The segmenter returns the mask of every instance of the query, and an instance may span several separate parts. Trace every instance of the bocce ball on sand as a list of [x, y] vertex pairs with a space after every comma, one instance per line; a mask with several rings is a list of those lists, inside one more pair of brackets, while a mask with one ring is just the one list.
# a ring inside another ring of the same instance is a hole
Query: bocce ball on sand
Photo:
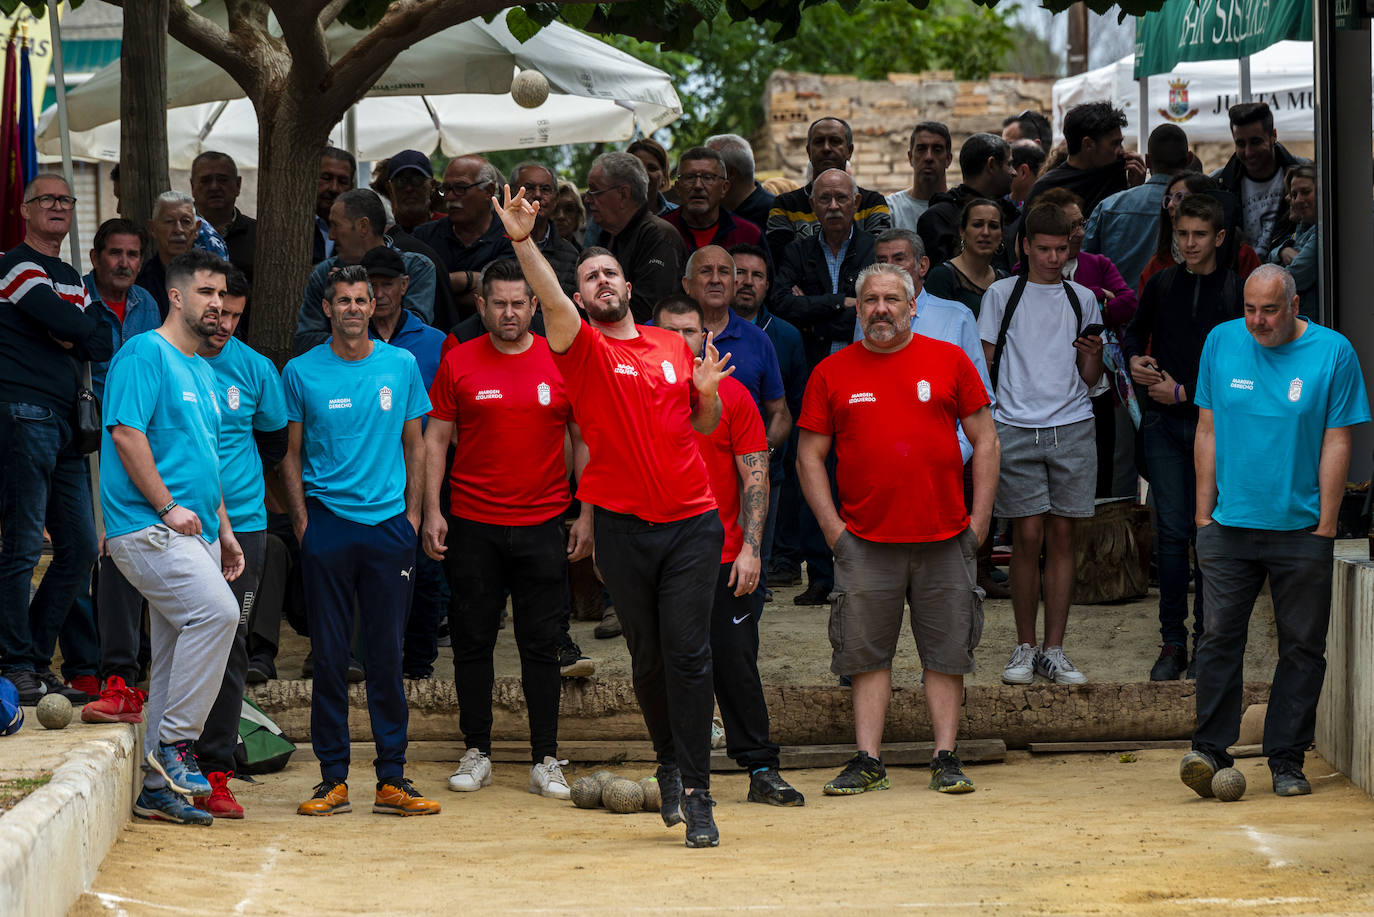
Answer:
[[36, 712], [39, 721], [46, 729], [61, 729], [66, 727], [71, 721], [73, 717], [73, 706], [65, 696], [58, 694], [46, 694], [38, 702]]
[[536, 70], [524, 70], [515, 76], [512, 82], [510, 92], [514, 101], [522, 107], [531, 109], [536, 108], [543, 104], [548, 97], [550, 88], [548, 80], [543, 74]]
[[1246, 781], [1242, 772], [1233, 767], [1219, 769], [1214, 775], [1212, 781], [1212, 790], [1215, 797], [1224, 802], [1238, 801], [1242, 797], [1246, 789]]
[[597, 808], [601, 806], [602, 800], [602, 793], [601, 784], [592, 776], [583, 776], [575, 780], [570, 788], [571, 799], [576, 807], [587, 809]]
[[644, 795], [643, 810], [658, 813], [661, 806], [661, 792], [656, 776], [648, 776], [637, 781]]
[[611, 780], [618, 779], [618, 775], [608, 770], [603, 769], [593, 772], [590, 777], [596, 781], [600, 787], [604, 788]]
[[608, 810], [621, 814], [626, 814], [642, 811], [645, 794], [637, 782], [623, 778], [616, 778], [608, 783], [602, 790], [602, 803]]

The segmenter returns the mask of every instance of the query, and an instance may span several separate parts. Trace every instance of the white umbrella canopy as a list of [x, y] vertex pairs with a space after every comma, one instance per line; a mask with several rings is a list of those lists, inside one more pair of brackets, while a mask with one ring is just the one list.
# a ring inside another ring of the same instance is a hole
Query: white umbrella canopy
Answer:
[[[380, 158], [406, 148], [426, 150], [441, 147], [447, 155], [568, 143], [629, 139], [637, 130], [648, 134], [681, 116], [681, 103], [668, 75], [598, 40], [555, 21], [523, 44], [513, 38], [500, 16], [490, 24], [477, 19], [449, 28], [401, 52], [357, 107], [357, 154], [364, 159]], [[213, 149], [229, 153], [243, 168], [252, 168], [257, 158], [257, 118], [241, 89], [222, 69], [174, 40], [168, 40], [168, 122], [170, 167], [184, 169], [201, 150]], [[74, 156], [94, 159], [118, 160], [120, 72], [116, 61], [67, 95]], [[509, 96], [510, 81], [519, 69], [538, 69], [552, 86], [548, 100], [536, 109], [521, 109]], [[326, 32], [336, 60], [365, 34], [337, 24]], [[54, 108], [40, 118], [38, 146], [41, 153], [55, 152], [59, 140]], [[196, 11], [225, 23], [222, 0], [209, 0]]]

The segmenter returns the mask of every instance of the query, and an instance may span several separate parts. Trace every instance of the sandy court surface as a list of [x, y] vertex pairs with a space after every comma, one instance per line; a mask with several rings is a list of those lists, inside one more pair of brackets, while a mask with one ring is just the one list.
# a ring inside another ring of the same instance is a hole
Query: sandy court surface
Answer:
[[[73, 915], [246, 915], [491, 913], [558, 914], [895, 912], [1039, 914], [1374, 914], [1374, 802], [1313, 754], [1307, 762], [1315, 794], [1298, 800], [1273, 797], [1263, 759], [1242, 760], [1250, 791], [1236, 804], [1198, 799], [1177, 780], [1178, 751], [1144, 751], [1129, 765], [1110, 755], [1035, 756], [1013, 751], [1005, 764], [969, 767], [979, 791], [964, 797], [942, 797], [925, 789], [926, 769], [892, 768], [892, 789], [851, 798], [822, 796], [821, 787], [833, 771], [796, 771], [788, 774], [809, 800], [803, 809], [779, 809], [744, 803], [745, 777], [716, 775], [714, 786], [723, 846], [713, 850], [685, 850], [682, 828], [666, 829], [656, 815], [585, 811], [526, 793], [527, 768], [498, 764], [493, 786], [471, 795], [445, 789], [452, 763], [413, 764], [414, 782], [445, 805], [439, 816], [405, 819], [370, 814], [371, 783], [362, 746], [355, 757], [354, 812], [325, 819], [298, 818], [293, 811], [318, 777], [313, 760], [302, 759], [256, 786], [234, 783], [249, 818], [201, 829], [134, 821], [126, 827]], [[633, 778], [652, 772], [649, 765], [626, 765], [615, 770]]]

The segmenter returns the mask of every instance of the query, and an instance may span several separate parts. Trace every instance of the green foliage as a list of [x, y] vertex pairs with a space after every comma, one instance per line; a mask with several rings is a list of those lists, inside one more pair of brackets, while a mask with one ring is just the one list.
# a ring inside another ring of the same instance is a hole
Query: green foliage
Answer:
[[[46, 0], [0, 0], [0, 13], [7, 16], [11, 15], [21, 7], [26, 7], [35, 18], [41, 19], [45, 17], [47, 12]], [[68, 6], [73, 9], [82, 5], [83, 0], [68, 0]]]

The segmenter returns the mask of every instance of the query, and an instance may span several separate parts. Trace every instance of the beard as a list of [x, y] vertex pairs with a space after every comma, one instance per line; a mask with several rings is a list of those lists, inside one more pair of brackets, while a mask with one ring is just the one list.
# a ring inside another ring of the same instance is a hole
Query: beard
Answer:
[[585, 307], [589, 318], [599, 323], [606, 324], [615, 324], [622, 320], [627, 314], [629, 310], [628, 300], [616, 295], [610, 300], [605, 302], [597, 297], [587, 302]]
[[896, 323], [883, 319], [875, 319], [863, 326], [863, 332], [866, 338], [876, 343], [886, 343], [895, 339], [899, 333], [899, 329]]

